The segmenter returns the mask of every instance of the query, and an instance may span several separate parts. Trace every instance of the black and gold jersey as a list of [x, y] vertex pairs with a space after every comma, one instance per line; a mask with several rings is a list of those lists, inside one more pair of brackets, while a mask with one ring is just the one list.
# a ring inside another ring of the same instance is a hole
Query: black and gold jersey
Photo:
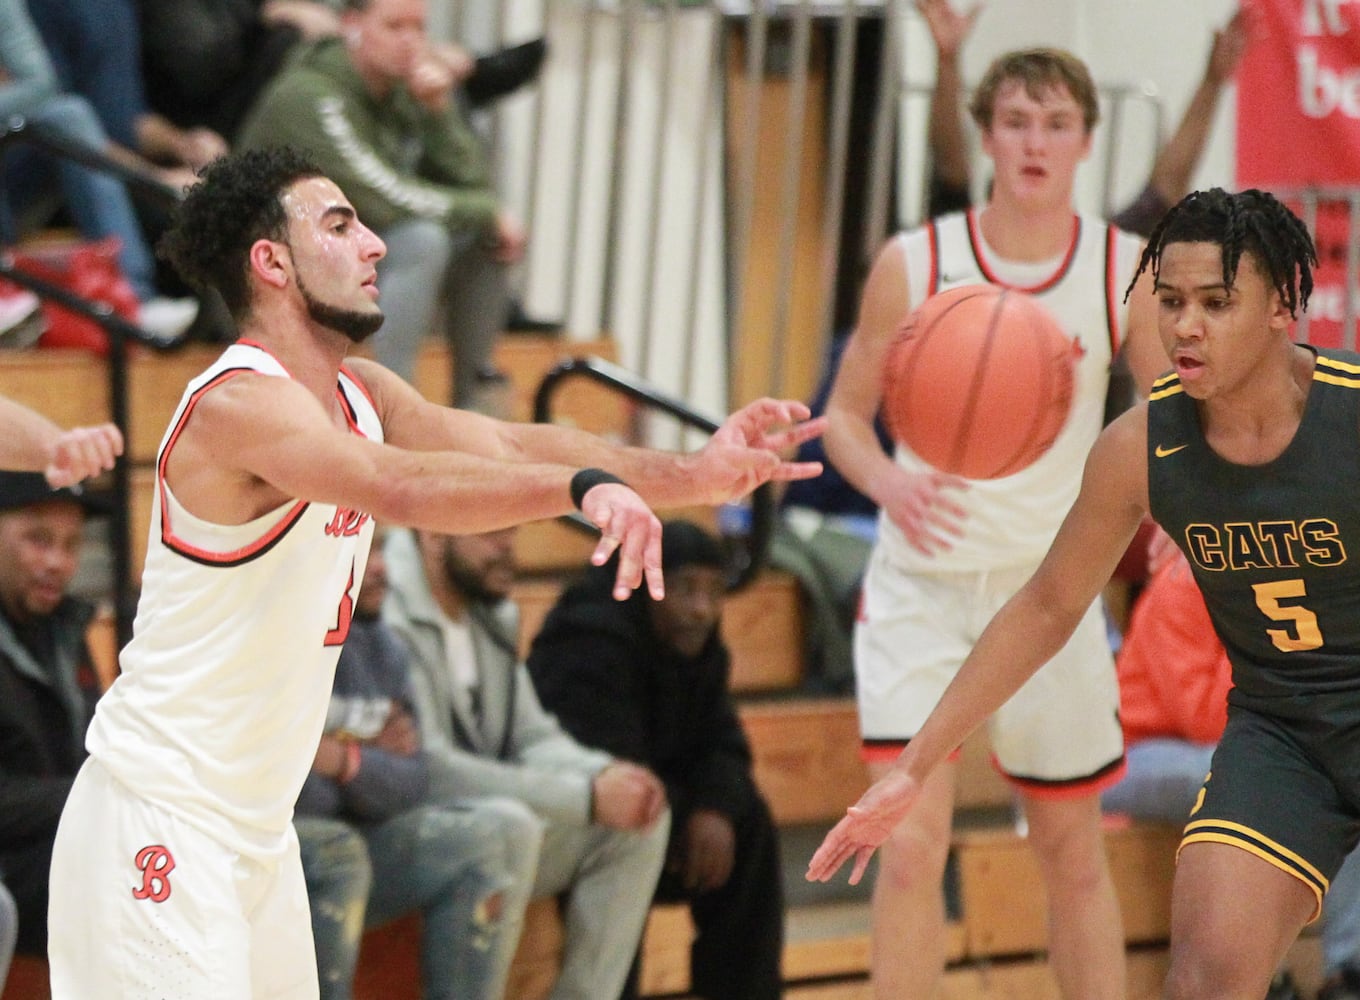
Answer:
[[1196, 405], [1173, 373], [1157, 380], [1148, 399], [1149, 490], [1151, 513], [1187, 555], [1234, 670], [1235, 691], [1229, 700], [1266, 705], [1288, 717], [1290, 696], [1360, 689], [1360, 354], [1321, 349], [1299, 428], [1279, 457], [1264, 465], [1242, 466], [1223, 460], [1205, 442]]

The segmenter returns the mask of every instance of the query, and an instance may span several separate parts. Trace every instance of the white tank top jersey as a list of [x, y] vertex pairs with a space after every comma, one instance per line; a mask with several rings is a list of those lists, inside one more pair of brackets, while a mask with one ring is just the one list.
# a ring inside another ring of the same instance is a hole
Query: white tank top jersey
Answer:
[[[1071, 241], [1062, 258], [1036, 264], [1019, 264], [1001, 259], [984, 242], [975, 211], [945, 215], [898, 237], [903, 242], [911, 303], [918, 304], [935, 293], [960, 285], [986, 282], [1023, 291], [1037, 298], [1081, 346], [1069, 419], [1048, 451], [1030, 466], [1013, 475], [993, 480], [973, 480], [967, 490], [950, 493], [968, 512], [963, 533], [951, 550], [927, 557], [908, 545], [899, 527], [880, 515], [881, 556], [906, 572], [975, 572], [1034, 564], [1043, 557], [1078, 492], [1086, 455], [1102, 427], [1110, 365], [1122, 342], [1128, 309], [1122, 300], [1141, 254], [1141, 240], [1093, 217], [1075, 216]], [[907, 469], [925, 469], [927, 463], [899, 444], [895, 459]]]
[[[244, 525], [218, 525], [193, 517], [172, 495], [163, 476], [167, 459], [200, 398], [222, 383], [247, 371], [287, 378], [289, 372], [262, 347], [240, 340], [188, 386], [159, 449], [149, 542], [133, 638], [120, 655], [121, 673], [99, 704], [87, 737], [88, 750], [127, 788], [200, 828], [242, 855], [268, 860], [282, 849], [297, 795], [314, 758], [327, 711], [335, 667], [363, 575], [374, 528], [369, 514], [333, 505], [292, 501]], [[336, 389], [353, 433], [381, 442], [383, 431], [374, 405], [358, 381], [342, 369]]]

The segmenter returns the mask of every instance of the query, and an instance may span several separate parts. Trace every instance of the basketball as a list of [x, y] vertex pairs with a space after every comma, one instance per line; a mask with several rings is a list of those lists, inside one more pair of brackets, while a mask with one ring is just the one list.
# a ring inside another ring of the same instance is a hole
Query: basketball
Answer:
[[989, 284], [956, 287], [928, 298], [906, 320], [889, 351], [884, 371], [883, 416], [892, 437], [936, 469], [974, 479], [992, 479], [1020, 472], [1045, 453], [1065, 424], [1072, 402], [1078, 345], [1038, 301], [1024, 293]]

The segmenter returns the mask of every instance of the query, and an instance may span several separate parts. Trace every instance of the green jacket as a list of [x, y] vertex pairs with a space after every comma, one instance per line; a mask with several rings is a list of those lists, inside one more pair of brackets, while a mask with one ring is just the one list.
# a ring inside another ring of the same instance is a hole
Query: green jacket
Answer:
[[453, 102], [447, 112], [431, 113], [399, 85], [381, 100], [371, 93], [355, 69], [341, 39], [326, 39], [303, 49], [268, 88], [244, 124], [237, 145], [241, 150], [289, 144], [310, 155], [351, 201], [364, 224], [379, 232], [398, 222], [412, 218], [441, 219], [452, 229], [492, 228], [499, 204], [482, 144]]

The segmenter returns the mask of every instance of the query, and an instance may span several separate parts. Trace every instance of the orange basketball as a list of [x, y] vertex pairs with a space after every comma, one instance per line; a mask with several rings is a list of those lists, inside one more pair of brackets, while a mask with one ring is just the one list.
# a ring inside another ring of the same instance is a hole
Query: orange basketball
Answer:
[[884, 375], [883, 415], [892, 437], [939, 470], [975, 479], [991, 479], [1019, 472], [1044, 454], [1064, 426], [1072, 403], [1077, 346], [1039, 302], [1023, 293], [988, 284], [960, 286], [928, 298], [906, 320], [888, 354]]

